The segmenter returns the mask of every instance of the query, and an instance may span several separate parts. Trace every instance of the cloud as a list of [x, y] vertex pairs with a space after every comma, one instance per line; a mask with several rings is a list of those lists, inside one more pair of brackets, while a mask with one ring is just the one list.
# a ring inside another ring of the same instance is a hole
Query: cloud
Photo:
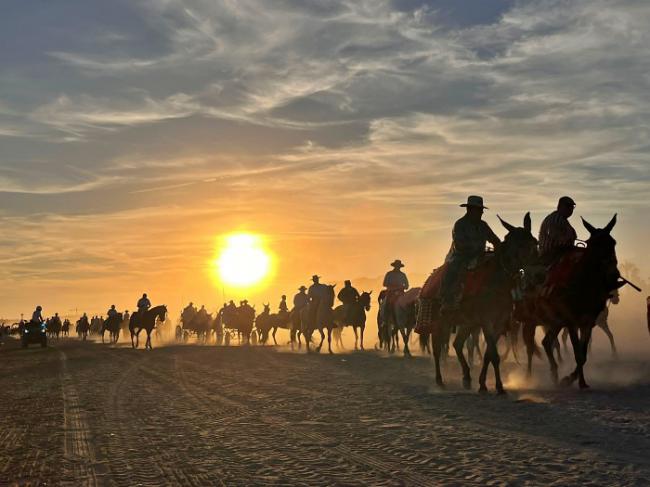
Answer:
[[[221, 230], [249, 220], [271, 234], [311, 238], [382, 233], [391, 249], [414, 249], [410, 261], [426, 260], [415, 251], [435, 253], [448, 246], [448, 229], [468, 193], [482, 193], [492, 206], [513, 219], [529, 208], [538, 222], [560, 193], [572, 193], [585, 213], [604, 220], [615, 208], [623, 215], [620, 231], [636, 236], [648, 209], [650, 111], [649, 4], [633, 0], [546, 0], [469, 2], [445, 0], [334, 0], [330, 2], [286, 0], [142, 0], [118, 3], [98, 19], [78, 4], [79, 18], [71, 19], [64, 7], [48, 6], [54, 25], [40, 17], [25, 25], [32, 43], [10, 59], [0, 79], [7, 88], [0, 103], [0, 203], [9, 215], [27, 220], [35, 215], [59, 215], [67, 232], [98, 231], [86, 218], [102, 220], [143, 208], [157, 208], [154, 222], [171, 212], [169, 226], [180, 232], [203, 232], [202, 217]], [[81, 258], [78, 265], [101, 275], [120, 260], [97, 261], [110, 254], [110, 246], [85, 239], [86, 254], [71, 242]], [[624, 246], [632, 258], [646, 254], [639, 238]], [[46, 260], [51, 248], [27, 248], [24, 255]], [[152, 245], [147, 263], [164, 261], [162, 248]], [[173, 238], [169, 252], [180, 255], [187, 240]], [[144, 254], [149, 243], [126, 239]], [[126, 218], [115, 224], [140, 225], [143, 220]], [[83, 24], [79, 38], [62, 35]], [[23, 240], [38, 238], [28, 226]], [[161, 269], [185, 268], [178, 260]], [[1, 251], [0, 258], [12, 259], [11, 251]], [[50, 242], [59, 237], [50, 232], [43, 238]], [[77, 265], [70, 259], [57, 268]]]

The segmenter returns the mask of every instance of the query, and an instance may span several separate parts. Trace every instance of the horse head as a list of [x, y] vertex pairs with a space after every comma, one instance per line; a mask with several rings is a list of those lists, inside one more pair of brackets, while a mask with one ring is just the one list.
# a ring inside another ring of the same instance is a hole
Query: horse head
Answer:
[[326, 285], [327, 290], [325, 291], [325, 295], [323, 301], [322, 299], [322, 304], [326, 305], [327, 307], [332, 308], [334, 304], [335, 298], [335, 293], [334, 289], [336, 286], [336, 284], [332, 285]]
[[537, 241], [532, 234], [532, 225], [530, 213], [526, 213], [523, 222], [523, 227], [516, 227], [510, 224], [497, 215], [501, 223], [508, 232], [502, 244], [496, 251], [504, 266], [508, 271], [517, 272], [521, 269], [536, 262], [538, 258]]
[[366, 311], [370, 311], [371, 303], [371, 297], [372, 291], [368, 292], [363, 291], [359, 297], [358, 302], [364, 307]]
[[590, 235], [587, 241], [587, 252], [591, 261], [597, 266], [601, 272], [610, 291], [617, 289], [624, 285], [624, 281], [619, 281], [620, 273], [617, 268], [616, 241], [611, 235], [612, 230], [616, 224], [617, 220], [617, 215], [615, 214], [607, 225], [601, 229], [596, 228], [582, 217], [583, 226], [589, 231]]

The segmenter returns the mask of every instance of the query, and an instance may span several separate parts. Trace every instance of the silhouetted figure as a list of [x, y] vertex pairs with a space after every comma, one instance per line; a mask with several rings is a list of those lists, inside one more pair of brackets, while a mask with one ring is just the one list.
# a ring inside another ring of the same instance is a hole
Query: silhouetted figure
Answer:
[[31, 322], [35, 324], [41, 324], [45, 321], [44, 320], [42, 316], [42, 306], [38, 305], [32, 315]]
[[286, 301], [287, 297], [286, 295], [282, 295], [281, 297], [281, 301], [278, 307], [280, 313], [288, 313], [289, 310], [288, 305]]
[[648, 296], [646, 301], [647, 307], [647, 320], [648, 330], [650, 334], [650, 296]]
[[343, 310], [346, 322], [349, 322], [351, 318], [350, 313], [352, 309], [352, 305], [358, 301], [360, 295], [357, 289], [353, 287], [350, 280], [345, 280], [343, 288], [339, 292], [337, 296], [338, 300], [343, 304]]
[[469, 196], [466, 204], [459, 205], [466, 208], [466, 214], [455, 223], [452, 233], [452, 246], [446, 258], [447, 268], [442, 282], [441, 291], [442, 302], [440, 311], [443, 313], [458, 308], [461, 298], [461, 285], [469, 268], [475, 267], [485, 254], [486, 242], [490, 242], [496, 249], [500, 245], [501, 241], [482, 218], [485, 207], [483, 203], [483, 198], [479, 196]]
[[305, 307], [309, 302], [309, 296], [304, 292], [308, 289], [303, 285], [299, 287], [299, 293], [296, 294], [293, 299], [293, 303], [295, 310], [299, 310]]
[[393, 305], [397, 298], [405, 292], [410, 286], [406, 274], [400, 270], [405, 266], [400, 259], [397, 259], [390, 264], [394, 268], [386, 273], [383, 281], [383, 285], [385, 289], [380, 295], [380, 320], [386, 323], [394, 319], [393, 312]]
[[108, 311], [107, 313], [108, 319], [115, 318], [119, 314], [117, 310], [115, 305], [111, 305], [111, 307]]
[[538, 241], [539, 245], [540, 256], [543, 262], [549, 265], [557, 261], [568, 250], [574, 248], [574, 244], [577, 237], [577, 233], [568, 220], [573, 213], [576, 205], [573, 199], [567, 196], [562, 196], [558, 202], [557, 209], [546, 217], [541, 224]]
[[320, 283], [320, 276], [314, 274], [312, 277], [313, 284], [310, 286], [307, 294], [309, 298], [310, 308], [310, 320], [313, 322], [316, 318], [316, 312], [321, 301], [327, 297], [328, 293], [328, 286], [324, 284]]
[[140, 316], [143, 316], [151, 307], [151, 303], [146, 293], [144, 293], [137, 303], [138, 314], [139, 312]]

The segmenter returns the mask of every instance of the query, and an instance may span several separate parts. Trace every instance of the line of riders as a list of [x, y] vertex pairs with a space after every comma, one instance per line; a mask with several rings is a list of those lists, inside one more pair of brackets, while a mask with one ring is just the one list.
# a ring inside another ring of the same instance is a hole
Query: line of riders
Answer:
[[[608, 302], [627, 281], [619, 274], [615, 250], [616, 242], [610, 234], [616, 223], [616, 214], [602, 230], [582, 220], [591, 237], [585, 241], [577, 241], [577, 233], [569, 221], [577, 204], [568, 195], [560, 198], [556, 209], [542, 221], [538, 240], [533, 236], [530, 214], [525, 215], [522, 227], [516, 227], [497, 216], [508, 233], [502, 242], [482, 218], [486, 207], [481, 196], [469, 196], [466, 203], [460, 205], [467, 213], [453, 224], [452, 244], [443, 265], [434, 270], [421, 288], [410, 288], [401, 260], [395, 260], [383, 281], [384, 288], [378, 297], [379, 309], [377, 317], [380, 345], [387, 349], [393, 347], [399, 331], [407, 356], [410, 331], [414, 329], [420, 336], [421, 344], [433, 352], [436, 370], [436, 383], [444, 387], [440, 366], [440, 356], [449, 343], [451, 331], [456, 333], [453, 345], [463, 371], [463, 384], [469, 388], [471, 384], [470, 369], [463, 351], [468, 339], [483, 331], [486, 345], [479, 379], [480, 391], [485, 391], [488, 365], [494, 366], [496, 392], [504, 393], [500, 374], [497, 344], [500, 337], [517, 332], [520, 326], [528, 354], [528, 372], [531, 373], [532, 355], [540, 354], [534, 338], [537, 325], [545, 327], [543, 346], [550, 364], [553, 381], [558, 381], [558, 367], [552, 352], [559, 334], [565, 328], [574, 350], [576, 369], [561, 382], [568, 385], [578, 380], [581, 388], [588, 387], [583, 371], [592, 330]], [[232, 301], [225, 303], [213, 318], [203, 306], [198, 310], [191, 302], [182, 312], [177, 338], [192, 333], [205, 339], [214, 331], [220, 344], [228, 341], [232, 330], [246, 343], [250, 341], [254, 328], [263, 344], [271, 337], [277, 345], [275, 332], [281, 327], [290, 331], [292, 345], [303, 338], [309, 351], [314, 331], [320, 331], [321, 339], [316, 349], [320, 352], [326, 333], [331, 354], [332, 330], [349, 326], [354, 328], [356, 350], [359, 338], [362, 350], [366, 316], [371, 304], [371, 292], [358, 292], [349, 279], [335, 297], [334, 286], [321, 283], [319, 275], [313, 275], [311, 287], [301, 286], [293, 299], [293, 308], [289, 308], [286, 296], [282, 296], [278, 313], [271, 313], [269, 303], [258, 316], [246, 299], [238, 306]], [[147, 330], [147, 344], [150, 348], [150, 333], [157, 321], [165, 321], [166, 306], [153, 307], [145, 293], [129, 321], [132, 339], [143, 329]], [[106, 322], [125, 319], [113, 306]], [[336, 296], [343, 303], [334, 309]], [[33, 319], [42, 319], [39, 308]]]

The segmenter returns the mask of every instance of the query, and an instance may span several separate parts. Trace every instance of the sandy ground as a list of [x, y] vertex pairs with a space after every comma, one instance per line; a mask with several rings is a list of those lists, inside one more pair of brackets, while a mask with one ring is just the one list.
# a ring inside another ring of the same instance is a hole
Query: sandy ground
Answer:
[[594, 363], [590, 368], [592, 391], [557, 390], [546, 385], [546, 364], [535, 363], [540, 379], [528, 390], [516, 364], [504, 364], [508, 396], [482, 395], [461, 390], [455, 358], [447, 364], [448, 389], [441, 392], [432, 386], [432, 365], [427, 358], [386, 357], [376, 352], [329, 355], [309, 355], [268, 347], [169, 346], [147, 351], [69, 340], [62, 340], [45, 349], [34, 346], [22, 351], [12, 339], [0, 348], [0, 407], [0, 485], [9, 485], [439, 485], [650, 485], [650, 361], [626, 359]]

